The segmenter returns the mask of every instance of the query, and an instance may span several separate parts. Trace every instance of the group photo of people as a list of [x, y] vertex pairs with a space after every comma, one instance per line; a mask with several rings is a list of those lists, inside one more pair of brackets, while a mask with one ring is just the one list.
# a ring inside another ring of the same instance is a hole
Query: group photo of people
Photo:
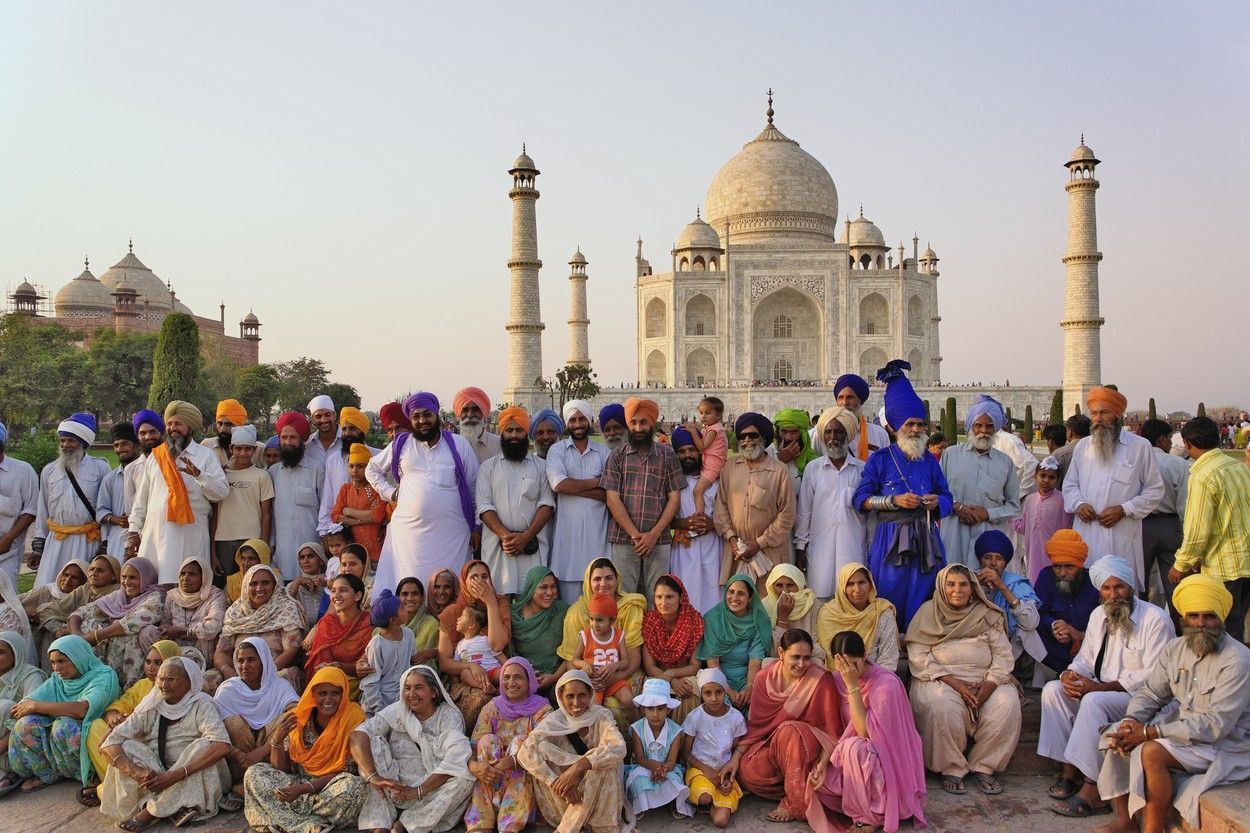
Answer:
[[[1250, 653], [1244, 645], [1250, 602], [1250, 468], [1208, 417], [1127, 424], [1128, 399], [1113, 387], [1092, 387], [1078, 414], [1043, 431], [1048, 449], [1035, 453], [1012, 429], [1002, 404], [982, 393], [962, 418], [963, 435], [934, 441], [926, 406], [909, 382], [906, 362], [891, 361], [870, 380], [843, 374], [827, 409], [726, 415], [723, 401], [708, 395], [686, 421], [669, 419], [644, 395], [596, 408], [579, 398], [533, 412], [466, 386], [447, 404], [428, 391], [382, 405], [375, 417], [322, 395], [278, 417], [268, 438], [239, 402], [167, 402], [104, 428], [85, 405], [57, 425], [58, 456], [39, 471], [3, 451], [9, 432], [0, 423], [0, 804], [70, 781], [77, 801], [132, 833], [163, 823], [183, 827], [239, 811], [256, 833], [504, 831], [549, 825], [561, 833], [630, 831], [647, 813], [731, 826], [745, 795], [767, 801], [767, 821], [804, 824], [819, 832], [924, 829], [928, 794], [999, 796], [1023, 733], [1055, 768], [1043, 797], [1051, 813], [1068, 818], [1106, 817], [1101, 833], [1162, 833], [1176, 816], [1196, 829], [1202, 793], [1250, 777]], [[1041, 702], [1040, 728], [1023, 732], [1028, 698]], [[118, 465], [90, 452], [110, 443]], [[34, 582], [18, 594], [23, 567]]]

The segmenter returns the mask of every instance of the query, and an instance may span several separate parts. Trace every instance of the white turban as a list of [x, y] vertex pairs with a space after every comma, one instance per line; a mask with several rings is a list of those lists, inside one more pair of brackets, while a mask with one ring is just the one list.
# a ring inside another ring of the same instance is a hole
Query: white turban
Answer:
[[1088, 566], [1088, 570], [1091, 582], [1095, 588], [1101, 589], [1104, 582], [1109, 578], [1116, 577], [1130, 587], [1135, 587], [1136, 580], [1133, 568], [1127, 560], [1119, 556], [1108, 554], [1098, 559]]
[[337, 413], [333, 400], [327, 395], [322, 394], [314, 397], [308, 404], [308, 409], [311, 415], [320, 410], [326, 410]]
[[589, 420], [593, 420], [594, 416], [594, 412], [589, 402], [581, 399], [574, 399], [566, 402], [562, 409], [562, 416], [566, 424], [574, 413], [579, 413]]
[[257, 431], [255, 425], [246, 425], [234, 427], [231, 432], [231, 445], [237, 445], [242, 446], [255, 445], [257, 438]]
[[840, 406], [834, 406], [824, 410], [818, 419], [816, 427], [817, 431], [816, 435], [818, 439], [823, 440], [825, 428], [833, 421], [837, 421], [845, 430], [847, 443], [851, 442], [858, 434], [859, 422], [859, 416], [854, 410]]

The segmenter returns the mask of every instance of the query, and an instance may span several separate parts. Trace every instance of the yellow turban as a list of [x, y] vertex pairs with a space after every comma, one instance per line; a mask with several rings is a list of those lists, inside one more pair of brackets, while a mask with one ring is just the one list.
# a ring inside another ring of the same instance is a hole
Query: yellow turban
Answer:
[[372, 455], [370, 449], [365, 445], [361, 443], [353, 443], [350, 447], [348, 458], [348, 464], [367, 464], [370, 460]]
[[230, 422], [234, 426], [241, 426], [248, 423], [248, 415], [244, 407], [238, 400], [232, 399], [226, 399], [218, 403], [216, 411], [215, 420], [220, 421], [225, 420]]
[[1045, 542], [1045, 551], [1052, 564], [1060, 564], [1083, 567], [1088, 556], [1089, 548], [1078, 532], [1071, 529], [1059, 529]]
[[530, 419], [526, 410], [522, 406], [512, 405], [499, 412], [498, 419], [498, 427], [501, 433], [510, 423], [514, 422], [528, 433], [530, 426]]
[[351, 406], [345, 406], [340, 410], [339, 422], [340, 426], [349, 425], [356, 427], [364, 434], [368, 434], [371, 426], [369, 418], [359, 409]]
[[1106, 407], [1118, 416], [1122, 417], [1126, 411], [1128, 402], [1126, 397], [1118, 391], [1108, 387], [1094, 387], [1087, 392], [1087, 404], [1091, 409], [1100, 404]]
[[194, 432], [203, 431], [203, 416], [199, 409], [190, 402], [179, 400], [173, 400], [165, 407], [164, 416], [166, 422], [173, 418], [177, 418], [187, 425]]
[[655, 424], [659, 419], [659, 406], [654, 400], [632, 397], [625, 400], [624, 407], [626, 421], [632, 421], [635, 416], [643, 416]]
[[1221, 620], [1226, 619], [1233, 606], [1233, 599], [1231, 594], [1222, 583], [1204, 574], [1199, 573], [1187, 576], [1175, 587], [1172, 598], [1174, 607], [1183, 616], [1193, 613], [1204, 612], [1214, 612]]

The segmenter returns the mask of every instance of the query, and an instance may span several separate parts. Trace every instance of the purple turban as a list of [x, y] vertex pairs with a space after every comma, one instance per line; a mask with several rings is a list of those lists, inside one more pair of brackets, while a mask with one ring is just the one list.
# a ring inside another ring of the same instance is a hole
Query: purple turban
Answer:
[[83, 412], [73, 414], [58, 425], [58, 435], [64, 437], [71, 437], [78, 440], [86, 446], [90, 446], [95, 440], [97, 429], [97, 423], [95, 418], [92, 414]]
[[973, 423], [982, 415], [989, 415], [996, 432], [1002, 430], [1006, 417], [1005, 412], [1001, 404], [990, 396], [983, 394], [978, 394], [966, 415], [965, 424], [969, 431]]
[[440, 404], [438, 398], [432, 393], [423, 391], [414, 393], [407, 398], [403, 404], [403, 414], [411, 420], [413, 413], [417, 410], [428, 410], [436, 414], [440, 412]]
[[401, 606], [401, 601], [390, 589], [384, 588], [373, 599], [370, 605], [370, 620], [372, 625], [377, 628], [385, 627], [393, 616], [398, 612]]
[[600, 410], [599, 415], [599, 424], [601, 432], [606, 424], [611, 421], [615, 421], [623, 427], [627, 426], [625, 417], [624, 406], [619, 403], [610, 403]]
[[834, 390], [835, 394], [845, 388], [850, 387], [854, 393], [858, 396], [862, 403], [868, 399], [870, 390], [868, 382], [860, 376], [848, 373], [841, 376], [835, 381]]
[[157, 429], [159, 433], [164, 434], [166, 429], [164, 421], [161, 415], [150, 409], [143, 409], [134, 415], [132, 421], [132, 425], [137, 433], [141, 426], [146, 423], [151, 425]]
[[682, 426], [678, 426], [673, 429], [670, 438], [671, 447], [675, 450], [688, 445], [694, 445], [694, 441], [690, 432]]
[[276, 434], [267, 440], [265, 444], [265, 448], [270, 449], [274, 449], [279, 448], [280, 443], [279, 440], [280, 439]]
[[911, 365], [904, 360], [894, 359], [877, 372], [877, 379], [886, 384], [885, 401], [886, 422], [897, 432], [906, 421], [913, 418], [927, 420], [923, 401], [918, 397], [904, 371], [911, 369]]
[[740, 415], [736, 421], [734, 427], [735, 434], [740, 434], [746, 427], [754, 427], [760, 432], [763, 445], [770, 445], [774, 437], [774, 429], [772, 421], [764, 415], [756, 412], [747, 412]]
[[553, 410], [549, 408], [544, 408], [531, 417], [529, 434], [532, 439], [541, 423], [548, 422], [554, 427], [557, 438], [563, 436], [565, 428], [563, 419]]
[[1005, 561], [1010, 562], [1014, 554], [1014, 548], [1008, 536], [998, 529], [991, 529], [982, 533], [976, 540], [974, 544], [974, 552], [979, 562], [986, 553], [996, 553], [1004, 557]]

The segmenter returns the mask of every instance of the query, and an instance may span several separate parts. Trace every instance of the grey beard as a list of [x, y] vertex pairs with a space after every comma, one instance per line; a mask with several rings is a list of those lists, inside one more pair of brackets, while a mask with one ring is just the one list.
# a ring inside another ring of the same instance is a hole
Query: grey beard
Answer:
[[482, 420], [462, 420], [459, 427], [460, 434], [468, 441], [472, 444], [477, 442], [481, 438], [485, 431], [485, 426]]
[[165, 438], [165, 443], [168, 448], [171, 455], [176, 458], [181, 455], [186, 448], [188, 443], [188, 438], [180, 434], [169, 432]]
[[1112, 427], [1106, 428], [1095, 426], [1091, 429], [1090, 440], [1096, 456], [1103, 461], [1110, 461], [1113, 457], [1120, 430], [1118, 420]]
[[970, 446], [979, 452], [987, 452], [992, 446], [993, 440], [993, 436], [980, 435], [976, 435], [967, 440]]
[[765, 453], [764, 446], [756, 445], [739, 447], [739, 455], [749, 462], [757, 461]]
[[915, 460], [920, 459], [922, 455], [926, 453], [928, 437], [927, 433], [913, 438], [898, 437], [896, 443], [900, 449], [908, 459]]
[[609, 449], [614, 450], [623, 446], [625, 442], [625, 435], [618, 435], [620, 436], [605, 437], [605, 443]]
[[831, 460], [836, 461], [846, 459], [848, 448], [846, 444], [827, 444], [825, 450], [826, 456]]
[[77, 473], [81, 462], [85, 455], [85, 450], [80, 448], [75, 450], [59, 450], [59, 460], [61, 465], [64, 470]]
[[1067, 580], [1056, 579], [1056, 587], [1062, 595], [1071, 596], [1074, 594], [1076, 583], [1075, 579]]
[[1188, 648], [1198, 656], [1203, 657], [1217, 650], [1224, 634], [1223, 625], [1212, 627], [1182, 627], [1182, 635]]
[[1106, 615], [1106, 624], [1107, 632], [1112, 634], [1123, 632], [1126, 636], [1131, 634], [1134, 630], [1134, 624], [1131, 618], [1132, 608], [1132, 601], [1127, 600], [1123, 601], [1103, 602], [1103, 608]]

